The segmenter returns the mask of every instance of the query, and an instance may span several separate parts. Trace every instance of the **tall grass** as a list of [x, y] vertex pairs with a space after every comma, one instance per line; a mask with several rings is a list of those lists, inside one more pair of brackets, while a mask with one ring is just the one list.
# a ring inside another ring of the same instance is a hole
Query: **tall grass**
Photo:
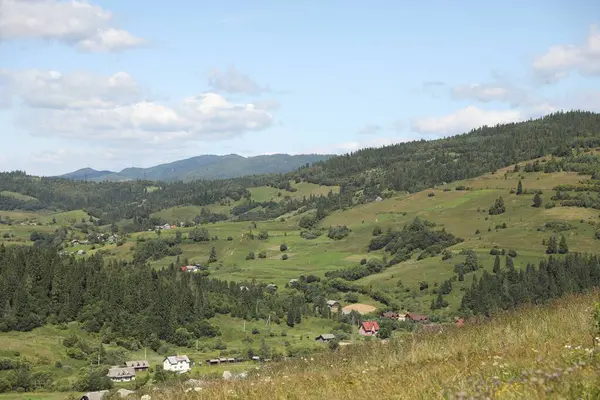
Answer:
[[517, 399], [576, 398], [600, 398], [598, 374], [600, 365], [594, 346], [594, 333], [593, 314], [595, 294], [568, 297], [542, 307], [529, 307], [499, 316], [481, 324], [449, 329], [442, 333], [412, 334], [383, 343], [379, 341], [341, 348], [335, 352], [330, 352], [299, 360], [269, 364], [245, 380], [206, 382], [199, 391], [177, 388], [161, 394], [160, 399], [332, 399], [369, 398], [390, 399], [487, 398]]

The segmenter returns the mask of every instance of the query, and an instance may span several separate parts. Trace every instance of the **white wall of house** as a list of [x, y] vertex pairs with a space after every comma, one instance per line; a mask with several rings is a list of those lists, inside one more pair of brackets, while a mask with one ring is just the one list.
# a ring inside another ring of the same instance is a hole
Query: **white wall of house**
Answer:
[[190, 370], [190, 366], [188, 362], [184, 361], [180, 361], [176, 364], [171, 364], [166, 358], [163, 363], [163, 369], [169, 371], [179, 372], [180, 373], [187, 372]]

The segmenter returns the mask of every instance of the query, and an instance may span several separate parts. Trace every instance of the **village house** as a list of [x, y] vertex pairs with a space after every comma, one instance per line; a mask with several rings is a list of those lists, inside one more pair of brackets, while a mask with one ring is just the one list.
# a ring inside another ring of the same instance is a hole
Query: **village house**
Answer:
[[316, 341], [324, 342], [328, 342], [335, 339], [336, 338], [334, 334], [322, 334], [315, 338]]
[[147, 371], [149, 368], [149, 364], [147, 360], [139, 360], [135, 361], [128, 361], [125, 363], [127, 367], [132, 368], [136, 371], [136, 373], [140, 371]]
[[405, 320], [416, 322], [424, 322], [428, 321], [428, 317], [423, 315], [421, 315], [414, 313], [408, 312], [405, 317], [407, 319]]
[[381, 314], [382, 319], [383, 318], [392, 319], [400, 321], [405, 321], [406, 319], [406, 312], [400, 312], [388, 311]]
[[359, 334], [365, 336], [376, 336], [380, 328], [379, 327], [378, 323], [375, 321], [364, 321], [360, 326], [359, 330]]
[[332, 312], [337, 312], [340, 307], [340, 303], [338, 301], [334, 300], [327, 300], [327, 305]]
[[163, 362], [163, 369], [167, 371], [172, 371], [180, 373], [185, 373], [189, 371], [191, 367], [189, 358], [185, 355], [179, 356], [170, 356], [165, 358]]
[[111, 367], [108, 372], [107, 376], [111, 381], [116, 382], [127, 382], [135, 380], [136, 372], [133, 367]]

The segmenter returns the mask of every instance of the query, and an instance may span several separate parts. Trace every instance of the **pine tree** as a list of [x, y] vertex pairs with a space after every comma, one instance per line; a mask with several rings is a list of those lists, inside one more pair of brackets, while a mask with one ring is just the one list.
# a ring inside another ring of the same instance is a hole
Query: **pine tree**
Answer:
[[568, 253], [568, 246], [565, 239], [564, 235], [561, 235], [561, 239], [559, 244], [558, 247], [558, 253], [560, 254], [564, 254]]
[[521, 195], [523, 192], [522, 181], [519, 179], [517, 188], [516, 193], [517, 195]]
[[501, 269], [500, 264], [500, 259], [498, 255], [496, 255], [495, 258], [493, 268], [493, 272], [497, 274], [499, 273]]
[[547, 254], [555, 254], [558, 252], [557, 248], [557, 244], [555, 236], [553, 235], [549, 239], [546, 251]]
[[210, 253], [208, 261], [208, 263], [211, 263], [217, 261], [217, 259], [216, 248], [213, 246]]
[[533, 207], [538, 208], [542, 205], [542, 200], [540, 195], [538, 194], [540, 193], [536, 193], [533, 199]]
[[295, 323], [294, 322], [294, 315], [292, 310], [291, 309], [287, 311], [287, 325], [290, 327], [294, 327]]

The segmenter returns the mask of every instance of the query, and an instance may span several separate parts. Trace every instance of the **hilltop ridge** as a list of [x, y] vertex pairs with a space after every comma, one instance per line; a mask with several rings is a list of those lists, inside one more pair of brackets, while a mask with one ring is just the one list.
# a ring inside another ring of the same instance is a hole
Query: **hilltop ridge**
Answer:
[[245, 157], [235, 154], [227, 155], [203, 155], [162, 164], [146, 168], [134, 167], [128, 167], [118, 172], [106, 170], [99, 171], [89, 168], [85, 168], [69, 173], [61, 175], [58, 177], [76, 180], [103, 181], [124, 181], [140, 179], [154, 181], [173, 181], [180, 180], [185, 181], [235, 178], [248, 175], [286, 173], [307, 165], [328, 159], [333, 155], [319, 154], [305, 154], [297, 155], [279, 154], [263, 155], [251, 157]]

